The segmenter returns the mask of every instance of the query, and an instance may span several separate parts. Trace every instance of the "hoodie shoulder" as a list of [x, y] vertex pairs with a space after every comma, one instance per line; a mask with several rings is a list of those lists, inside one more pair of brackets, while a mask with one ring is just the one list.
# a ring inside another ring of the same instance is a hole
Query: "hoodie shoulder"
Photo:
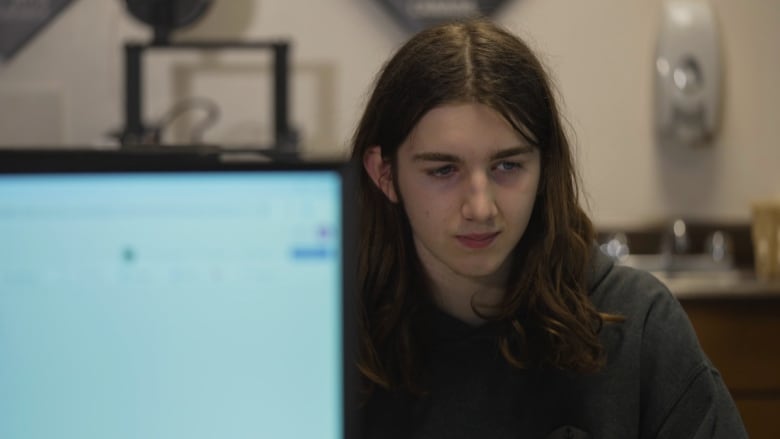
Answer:
[[600, 312], [627, 315], [644, 314], [648, 308], [659, 301], [678, 304], [666, 285], [649, 272], [626, 266], [617, 265], [608, 257], [599, 251], [593, 259], [589, 285], [591, 300]]

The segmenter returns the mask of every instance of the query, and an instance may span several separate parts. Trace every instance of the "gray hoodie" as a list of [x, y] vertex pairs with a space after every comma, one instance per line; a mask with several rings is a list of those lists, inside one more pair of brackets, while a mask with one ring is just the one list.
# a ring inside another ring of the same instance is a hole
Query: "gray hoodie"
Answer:
[[420, 398], [377, 391], [360, 412], [364, 438], [514, 438], [564, 439], [693, 438], [741, 439], [747, 436], [738, 412], [719, 374], [702, 351], [690, 322], [681, 306], [664, 285], [649, 273], [613, 264], [607, 257], [598, 252], [591, 274], [591, 299], [599, 311], [626, 316], [625, 322], [605, 324], [599, 336], [607, 352], [607, 365], [600, 373], [581, 375], [552, 370], [519, 370], [507, 364], [496, 347], [496, 327], [485, 325], [475, 328], [441, 312], [435, 312], [432, 318], [432, 348], [430, 352], [428, 395]]

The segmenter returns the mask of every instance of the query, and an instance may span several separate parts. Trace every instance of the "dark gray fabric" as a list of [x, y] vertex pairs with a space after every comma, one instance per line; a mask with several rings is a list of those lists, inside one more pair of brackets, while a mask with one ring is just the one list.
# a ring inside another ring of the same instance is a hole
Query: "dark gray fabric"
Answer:
[[606, 325], [599, 336], [608, 352], [607, 367], [594, 375], [576, 375], [553, 370], [517, 370], [506, 363], [496, 347], [497, 329], [489, 324], [475, 328], [437, 311], [431, 318], [430, 393], [421, 399], [377, 391], [360, 411], [365, 438], [540, 438], [621, 438], [702, 438], [737, 439], [748, 437], [736, 408], [720, 376], [703, 353], [684, 310], [664, 285], [648, 273], [612, 264], [610, 260], [599, 253], [591, 274], [592, 301], [600, 311], [626, 316], [625, 322]]

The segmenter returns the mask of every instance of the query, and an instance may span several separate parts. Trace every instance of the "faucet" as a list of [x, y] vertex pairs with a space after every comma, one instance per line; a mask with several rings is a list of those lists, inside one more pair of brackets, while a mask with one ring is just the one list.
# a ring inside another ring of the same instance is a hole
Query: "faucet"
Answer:
[[661, 243], [660, 253], [664, 255], [669, 255], [684, 254], [688, 252], [690, 245], [690, 241], [686, 222], [682, 219], [679, 218], [674, 220], [668, 230], [664, 232]]
[[670, 271], [678, 268], [680, 256], [687, 254], [690, 248], [690, 241], [688, 229], [686, 222], [680, 218], [673, 220], [670, 227], [664, 233], [662, 237], [660, 252], [661, 258], [661, 265], [665, 271]]
[[701, 253], [691, 254], [691, 241], [689, 227], [683, 219], [678, 218], [673, 221], [662, 237], [660, 256], [661, 265], [665, 271], [696, 270], [721, 270], [733, 268], [733, 251], [731, 238], [725, 231], [717, 230], [708, 235], [705, 242]]

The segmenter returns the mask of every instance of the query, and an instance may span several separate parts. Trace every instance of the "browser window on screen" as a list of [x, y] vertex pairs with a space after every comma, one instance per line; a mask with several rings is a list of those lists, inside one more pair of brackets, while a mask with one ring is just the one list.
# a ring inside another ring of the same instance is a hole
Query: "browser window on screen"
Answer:
[[342, 438], [342, 349], [341, 182], [337, 173], [324, 170], [316, 172], [257, 172], [40, 174], [0, 176], [0, 438]]

